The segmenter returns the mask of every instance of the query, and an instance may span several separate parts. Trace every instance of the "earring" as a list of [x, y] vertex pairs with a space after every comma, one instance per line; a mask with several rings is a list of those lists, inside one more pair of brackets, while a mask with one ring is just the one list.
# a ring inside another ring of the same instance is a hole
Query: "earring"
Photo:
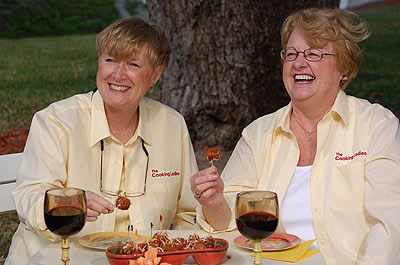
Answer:
[[151, 94], [154, 92], [154, 85], [153, 85], [149, 88], [148, 92]]
[[343, 75], [341, 79], [343, 81], [347, 81], [348, 80], [348, 76], [347, 75]]

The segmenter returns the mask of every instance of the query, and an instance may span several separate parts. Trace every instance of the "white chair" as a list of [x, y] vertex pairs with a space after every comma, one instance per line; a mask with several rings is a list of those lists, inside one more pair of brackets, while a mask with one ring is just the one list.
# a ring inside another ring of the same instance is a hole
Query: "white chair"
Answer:
[[12, 192], [15, 188], [17, 176], [22, 156], [22, 153], [13, 153], [15, 154], [0, 155], [0, 213], [4, 213], [14, 211], [15, 207], [12, 197]]

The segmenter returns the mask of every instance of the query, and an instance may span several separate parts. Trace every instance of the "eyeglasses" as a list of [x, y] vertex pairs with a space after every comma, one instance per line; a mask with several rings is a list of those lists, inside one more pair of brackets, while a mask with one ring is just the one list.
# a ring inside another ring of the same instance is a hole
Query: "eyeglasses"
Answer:
[[303, 53], [304, 57], [307, 61], [316, 62], [322, 60], [323, 56], [329, 55], [334, 56], [335, 54], [328, 53], [324, 53], [321, 51], [317, 49], [312, 49], [310, 48], [303, 51], [298, 51], [294, 48], [288, 48], [281, 50], [280, 55], [281, 58], [286, 61], [293, 61], [297, 59], [299, 53]]
[[109, 191], [105, 189], [103, 189], [103, 158], [104, 146], [104, 142], [102, 139], [100, 142], [101, 155], [100, 182], [101, 188], [100, 186], [100, 191], [105, 194], [112, 196], [124, 196], [132, 198], [137, 197], [144, 196], [146, 192], [146, 187], [148, 171], [149, 159], [149, 154], [144, 144], [144, 140], [142, 139], [141, 143], [143, 152], [145, 153], [147, 160], [146, 165], [146, 169], [145, 173], [143, 191], [139, 192], [122, 192], [121, 190], [115, 191]]

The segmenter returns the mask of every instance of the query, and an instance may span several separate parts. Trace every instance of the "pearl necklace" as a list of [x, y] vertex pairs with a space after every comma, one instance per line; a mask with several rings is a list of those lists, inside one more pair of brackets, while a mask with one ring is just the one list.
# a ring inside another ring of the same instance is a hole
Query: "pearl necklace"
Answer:
[[301, 125], [295, 117], [293, 113], [291, 114], [293, 115], [291, 115], [295, 121], [299, 126], [307, 135], [307, 140], [310, 141], [311, 141], [311, 138], [312, 134], [316, 133], [317, 131], [317, 130], [310, 132]]

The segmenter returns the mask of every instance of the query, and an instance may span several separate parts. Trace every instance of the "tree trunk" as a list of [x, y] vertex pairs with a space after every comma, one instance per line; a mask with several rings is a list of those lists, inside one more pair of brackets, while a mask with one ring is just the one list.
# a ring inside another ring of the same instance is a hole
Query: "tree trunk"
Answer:
[[170, 41], [171, 51], [170, 63], [160, 82], [161, 101], [182, 113], [187, 122], [194, 146], [219, 146], [227, 150], [231, 150], [240, 136], [242, 129], [257, 117], [274, 111], [286, 104], [289, 100], [281, 79], [280, 46], [280, 30], [282, 23], [289, 13], [296, 9], [308, 7], [338, 7], [340, 0], [322, 1], [262, 0], [258, 1], [248, 0], [223, 0], [219, 1], [205, 0], [148, 0], [149, 17], [160, 23]]

